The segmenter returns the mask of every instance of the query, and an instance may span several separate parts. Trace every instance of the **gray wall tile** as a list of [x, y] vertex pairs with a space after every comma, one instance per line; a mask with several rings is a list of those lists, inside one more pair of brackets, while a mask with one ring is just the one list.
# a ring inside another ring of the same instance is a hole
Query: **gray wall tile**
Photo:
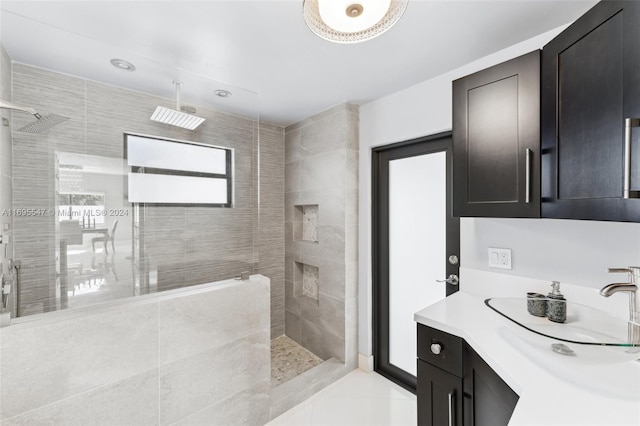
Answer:
[[[207, 410], [230, 403], [233, 409], [223, 410], [226, 416], [233, 412], [236, 403], [247, 411], [242, 418], [263, 420], [268, 417], [270, 380], [269, 284], [266, 279], [207, 286], [110, 305], [70, 312], [56, 313], [17, 325], [1, 329], [0, 352], [3, 356], [0, 368], [0, 421], [4, 424], [28, 425], [49, 423], [78, 425], [151, 424], [167, 424], [181, 420], [190, 425]], [[209, 424], [216, 424], [217, 419], [228, 418], [208, 411]], [[228, 401], [231, 394], [239, 399], [234, 402]]]
[[[285, 290], [286, 332], [288, 336], [301, 343], [308, 349], [324, 359], [332, 357], [344, 362], [347, 355], [353, 359], [350, 363], [356, 362], [357, 354], [346, 351], [347, 345], [350, 349], [357, 341], [357, 330], [350, 330], [349, 334], [345, 334], [345, 317], [347, 309], [355, 309], [352, 304], [345, 306], [346, 296], [353, 297], [357, 292], [357, 277], [353, 270], [353, 265], [357, 260], [357, 234], [353, 232], [358, 222], [357, 176], [358, 144], [358, 109], [354, 106], [342, 104], [290, 126], [285, 129], [285, 244], [286, 260], [285, 269], [286, 285]], [[319, 301], [304, 296], [300, 290], [300, 266], [304, 264], [317, 266], [319, 273]], [[302, 240], [302, 218], [298, 206], [318, 205], [318, 243]]]
[[287, 132], [285, 136], [285, 164], [288, 164], [292, 162], [299, 161], [301, 157], [301, 149], [300, 145], [301, 141], [301, 129], [296, 129]]
[[258, 272], [271, 278], [271, 337], [275, 338], [285, 333], [285, 267], [284, 263], [285, 255], [285, 166], [285, 139], [284, 128], [266, 123], [260, 123], [260, 172], [259, 187], [260, 191], [259, 210], [259, 237], [257, 253], [258, 257]]
[[345, 338], [336, 335], [324, 329], [319, 325], [309, 320], [301, 319], [301, 344], [321, 358], [326, 359], [334, 358], [341, 362], [345, 362]]
[[[270, 380], [270, 339], [268, 330], [247, 336], [229, 343], [160, 367], [160, 424], [165, 425], [174, 423], [223, 399], [229, 395], [238, 393]], [[202, 368], [207, 365], [213, 368]]]
[[2, 353], [0, 394], [2, 399], [0, 418], [5, 419], [90, 390], [140, 374], [158, 366], [158, 336], [157, 307], [152, 304], [132, 306], [66, 320], [47, 322], [43, 325], [27, 328], [2, 330]]
[[159, 421], [159, 404], [158, 373], [156, 369], [95, 389], [68, 398], [3, 421], [3, 425], [22, 425], [27, 426], [48, 424], [71, 425], [157, 425]]
[[[233, 148], [235, 157], [235, 209], [169, 207], [147, 207], [145, 224], [146, 251], [151, 264], [159, 270], [159, 288], [165, 289], [225, 279], [246, 270], [273, 275], [273, 325], [275, 334], [282, 334], [284, 327], [284, 236], [284, 171], [285, 141], [284, 128], [242, 117], [205, 107], [198, 107], [198, 115], [206, 118], [205, 123], [192, 132], [151, 121], [149, 117], [157, 105], [173, 107], [173, 100], [124, 89], [17, 63], [11, 72], [2, 74], [3, 91], [13, 76], [13, 101], [35, 108], [43, 114], [54, 113], [71, 118], [43, 135], [14, 132], [12, 173], [14, 178], [13, 203], [15, 208], [53, 208], [55, 204], [54, 191], [55, 151], [87, 154], [123, 159], [123, 133], [128, 132], [153, 135]], [[53, 216], [43, 220], [31, 221], [23, 218], [16, 226], [16, 257], [23, 261], [24, 279], [24, 304], [31, 306], [22, 313], [34, 313], [54, 308], [52, 285], [56, 265], [53, 258], [55, 229]], [[130, 238], [131, 221], [123, 219], [119, 226], [120, 242]], [[12, 128], [16, 129], [33, 120], [28, 114], [14, 114]], [[119, 206], [127, 206], [126, 198], [117, 200]], [[8, 67], [3, 49], [3, 70]], [[31, 240], [38, 235], [39, 243]]]
[[359, 155], [357, 150], [346, 150], [346, 162], [345, 185], [346, 188], [358, 188], [359, 171]]
[[[11, 110], [3, 109], [0, 112], [0, 174], [11, 178], [12, 172], [11, 168], [12, 160], [12, 156], [11, 127], [5, 125], [4, 120], [5, 118], [10, 124], [12, 115]], [[11, 59], [2, 44], [0, 44], [0, 98], [7, 100], [12, 100], [11, 79], [12, 68]]]
[[[323, 190], [333, 188], [344, 188], [345, 177], [346, 173], [346, 154], [345, 150], [336, 150], [322, 153], [310, 158], [302, 159], [299, 163], [299, 189], [294, 187], [294, 190], [306, 191], [315, 190]], [[290, 167], [297, 163], [292, 163], [286, 166]]]
[[300, 140], [300, 159], [307, 159], [321, 153], [344, 149], [346, 141], [346, 122], [344, 113], [338, 112], [328, 116], [321, 120], [316, 121], [300, 128], [301, 135]]
[[173, 362], [210, 350], [254, 333], [256, 329], [267, 331], [270, 327], [268, 290], [260, 284], [252, 281], [238, 285], [231, 291], [211, 291], [167, 300], [159, 303], [159, 361], [161, 365]]
[[301, 320], [300, 316], [287, 310], [285, 312], [285, 332], [287, 336], [299, 344], [304, 345], [302, 341], [301, 332]]
[[301, 171], [301, 166], [300, 162], [293, 162], [285, 165], [285, 193], [298, 192], [300, 191]]
[[205, 425], [226, 426], [230, 425], [239, 426], [249, 426], [262, 425], [266, 424], [269, 420], [270, 396], [269, 398], [270, 382], [263, 382], [260, 391], [245, 391], [234, 394], [203, 409], [175, 423], [176, 426], [200, 426]]

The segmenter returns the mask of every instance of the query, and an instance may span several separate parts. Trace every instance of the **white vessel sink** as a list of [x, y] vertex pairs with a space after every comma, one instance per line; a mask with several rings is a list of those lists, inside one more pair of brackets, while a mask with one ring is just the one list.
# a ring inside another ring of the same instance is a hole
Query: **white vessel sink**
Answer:
[[629, 343], [628, 338], [629, 322], [594, 308], [577, 303], [567, 302], [566, 307], [567, 317], [564, 323], [553, 322], [544, 317], [533, 316], [527, 311], [527, 298], [491, 298], [485, 300], [485, 304], [494, 311], [522, 327], [534, 333], [538, 334], [565, 342], [586, 345], [632, 347], [640, 347], [640, 343]]
[[[492, 298], [484, 301], [488, 307], [511, 321], [497, 332], [512, 347], [555, 377], [598, 395], [605, 395], [619, 399], [638, 401], [640, 394], [640, 345], [628, 343], [628, 321], [588, 306], [570, 302], [567, 303], [567, 318], [565, 323], [554, 323], [543, 317], [536, 317], [527, 312], [527, 298]], [[620, 381], [619, 377], [627, 375], [628, 380]]]

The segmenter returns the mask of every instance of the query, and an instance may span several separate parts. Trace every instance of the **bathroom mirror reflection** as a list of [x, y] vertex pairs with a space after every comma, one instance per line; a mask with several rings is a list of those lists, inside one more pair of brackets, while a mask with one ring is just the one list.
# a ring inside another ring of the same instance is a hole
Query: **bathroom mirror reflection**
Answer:
[[120, 159], [94, 155], [60, 151], [55, 153], [55, 180], [56, 193], [54, 209], [56, 219], [56, 240], [60, 242], [56, 247], [56, 270], [59, 278], [56, 287], [55, 309], [84, 306], [136, 294], [132, 271], [131, 218], [132, 210], [123, 191], [124, 163]]

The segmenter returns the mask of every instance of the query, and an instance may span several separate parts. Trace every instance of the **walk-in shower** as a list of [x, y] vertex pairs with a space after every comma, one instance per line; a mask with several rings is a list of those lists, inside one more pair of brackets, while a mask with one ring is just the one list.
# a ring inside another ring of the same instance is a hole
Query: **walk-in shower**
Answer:
[[[1, 354], [22, 353], [0, 359], [0, 420], [4, 424], [37, 421], [64, 413], [60, 422], [84, 422], [85, 416], [100, 416], [100, 405], [89, 402], [93, 397], [110, 400], [112, 411], [126, 417], [106, 416], [105, 424], [115, 424], [130, 415], [132, 420], [149, 411], [131, 409], [131, 399], [146, 407], [156, 407], [160, 417], [148, 419], [151, 424], [190, 419], [198, 413], [215, 418], [219, 415], [229, 424], [261, 424], [342, 375], [345, 370], [344, 355], [339, 360], [326, 351], [319, 356], [285, 333], [285, 255], [284, 128], [258, 122], [258, 115], [245, 116], [202, 105], [197, 108], [206, 121], [192, 132], [148, 119], [155, 106], [171, 100], [19, 63], [12, 63], [12, 101], [70, 115], [66, 123], [39, 134], [20, 131], [27, 121], [26, 114], [13, 114], [0, 143], [12, 147], [11, 182], [9, 204], [0, 205], [3, 261], [6, 281], [13, 283], [1, 318], [12, 316], [9, 326], [0, 328]], [[260, 300], [239, 294], [247, 283], [233, 278], [245, 271], [270, 278]], [[227, 381], [225, 361], [234, 358], [249, 360], [251, 368]], [[29, 364], [36, 366], [23, 393], [12, 392], [19, 377], [12, 373]], [[165, 400], [171, 392], [159, 385], [171, 382], [189, 396], [180, 407]], [[169, 344], [165, 335], [177, 319], [182, 322], [181, 344]], [[72, 393], [56, 392], [37, 387], [40, 377]], [[209, 283], [226, 283], [214, 291], [189, 293]], [[261, 327], [238, 332], [237, 325], [244, 321]], [[223, 312], [222, 306], [233, 313], [209, 319], [204, 313]], [[228, 398], [209, 389], [236, 389]], [[91, 368], [92, 359], [110, 366], [108, 370]], [[142, 364], [129, 358], [134, 353], [146, 359]], [[10, 266], [20, 263], [19, 284], [16, 270]], [[207, 352], [196, 351], [207, 341]]]
[[[7, 30], [44, 24], [3, 9], [0, 75], [0, 116], [0, 259], [8, 291], [0, 305], [2, 324], [0, 336], [0, 424], [38, 423], [91, 424], [260, 424], [283, 412], [356, 367], [356, 219], [357, 110], [347, 105], [286, 128], [260, 121], [257, 93], [217, 81], [201, 70], [192, 72], [118, 49], [118, 56], [136, 63], [136, 69], [105, 80], [47, 67], [18, 57], [22, 52], [12, 40], [25, 37]], [[185, 96], [204, 120], [192, 130], [149, 119], [157, 107], [175, 107], [170, 90], [153, 90], [153, 81], [184, 81]], [[67, 32], [64, 36], [101, 51], [113, 51], [116, 47]], [[316, 217], [316, 237], [300, 236], [297, 228], [302, 218]], [[300, 133], [321, 138], [286, 144]], [[67, 52], [64, 46], [46, 46], [47, 40], [40, 40], [38, 48]], [[37, 113], [60, 115], [57, 125]], [[222, 89], [234, 94], [225, 98], [214, 95]], [[108, 73], [120, 73], [105, 60]]]

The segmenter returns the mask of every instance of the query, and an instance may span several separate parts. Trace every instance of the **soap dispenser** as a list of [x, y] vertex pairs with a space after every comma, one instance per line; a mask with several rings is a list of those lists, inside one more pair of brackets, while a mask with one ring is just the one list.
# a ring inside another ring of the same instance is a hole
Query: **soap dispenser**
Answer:
[[566, 300], [560, 291], [560, 283], [557, 281], [553, 281], [551, 285], [552, 291], [547, 295], [546, 316], [549, 320], [554, 322], [563, 323], [566, 321]]

